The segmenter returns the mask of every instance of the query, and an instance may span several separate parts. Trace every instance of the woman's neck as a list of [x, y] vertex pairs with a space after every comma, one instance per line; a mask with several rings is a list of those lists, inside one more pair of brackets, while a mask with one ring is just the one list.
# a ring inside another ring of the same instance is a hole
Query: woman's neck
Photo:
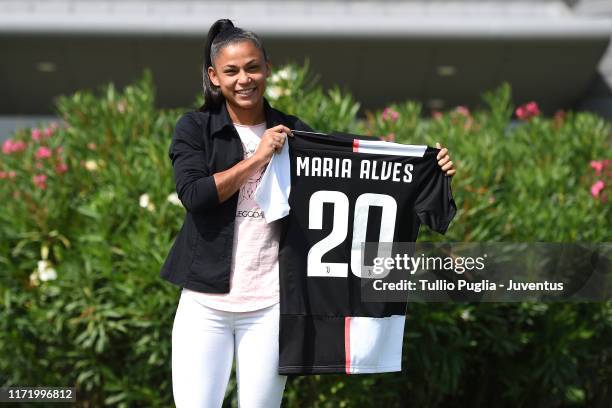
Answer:
[[256, 107], [252, 109], [242, 109], [238, 107], [233, 106], [226, 101], [226, 105], [230, 118], [233, 123], [250, 126], [259, 124], [265, 121], [265, 115], [263, 107], [263, 101]]

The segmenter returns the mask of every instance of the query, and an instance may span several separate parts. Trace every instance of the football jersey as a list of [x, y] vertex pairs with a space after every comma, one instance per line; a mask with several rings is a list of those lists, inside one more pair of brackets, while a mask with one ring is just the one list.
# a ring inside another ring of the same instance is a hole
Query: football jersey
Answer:
[[287, 216], [281, 236], [279, 250], [280, 295], [279, 374], [345, 373], [350, 374], [401, 371], [402, 343], [407, 302], [361, 302], [361, 279], [372, 279], [362, 275], [362, 242], [415, 242], [421, 223], [443, 234], [457, 211], [450, 188], [450, 177], [446, 176], [437, 163], [438, 149], [422, 145], [407, 145], [382, 141], [371, 137], [340, 133], [324, 134], [292, 130], [294, 136], [288, 138], [280, 153], [274, 155], [265, 172], [255, 196], [268, 223]]

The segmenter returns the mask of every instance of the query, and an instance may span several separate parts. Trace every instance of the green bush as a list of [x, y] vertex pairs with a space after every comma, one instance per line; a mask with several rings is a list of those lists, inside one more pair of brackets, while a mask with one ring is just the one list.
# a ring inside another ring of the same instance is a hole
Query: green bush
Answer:
[[[176, 198], [171, 165], [167, 153], [174, 125], [184, 110], [155, 110], [151, 76], [147, 72], [141, 80], [119, 92], [110, 84], [100, 92], [83, 91], [57, 99], [57, 112], [64, 122], [18, 132], [4, 145], [0, 163], [0, 198], [4, 204], [0, 217], [0, 385], [76, 386], [80, 406], [172, 406], [170, 359], [172, 324], [180, 290], [159, 278], [159, 269], [183, 220], [184, 210]], [[441, 241], [610, 242], [610, 168], [604, 160], [611, 157], [609, 123], [588, 113], [563, 112], [550, 119], [538, 115], [511, 123], [514, 110], [508, 84], [483, 95], [483, 107], [472, 113], [461, 107], [423, 119], [420, 105], [413, 102], [397, 103], [357, 119], [359, 104], [347, 93], [338, 89], [324, 90], [310, 79], [307, 67], [286, 66], [272, 75], [266, 95], [274, 107], [297, 115], [318, 130], [372, 134], [406, 143], [448, 146], [458, 171], [452, 185], [459, 212], [445, 237], [423, 230], [420, 239]], [[380, 406], [608, 406], [612, 395], [612, 303], [571, 304], [408, 304], [403, 373], [356, 376], [332, 375], [290, 377], [285, 392], [285, 403], [291, 407]], [[227, 406], [236, 406], [234, 380], [228, 390]]]

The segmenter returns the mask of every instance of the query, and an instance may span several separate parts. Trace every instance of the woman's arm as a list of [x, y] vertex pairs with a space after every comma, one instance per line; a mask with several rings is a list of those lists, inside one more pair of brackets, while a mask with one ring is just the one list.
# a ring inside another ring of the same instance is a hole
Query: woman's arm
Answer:
[[174, 129], [172, 140], [169, 149], [169, 156], [172, 162], [177, 194], [185, 209], [189, 212], [203, 211], [217, 206], [219, 202], [214, 180], [208, 168], [202, 140], [202, 129], [198, 122], [193, 118], [191, 113], [186, 113], [178, 120]]
[[215, 207], [233, 195], [248, 179], [253, 174], [270, 160], [275, 150], [281, 148], [286, 136], [291, 131], [286, 127], [281, 125], [266, 130], [254, 155], [247, 159], [241, 161], [229, 169], [212, 174], [206, 165], [206, 159], [202, 142], [201, 127], [190, 115], [187, 114], [180, 118], [175, 127], [172, 142], [169, 149], [169, 156], [173, 165], [177, 194], [186, 210], [190, 212], [204, 211]]

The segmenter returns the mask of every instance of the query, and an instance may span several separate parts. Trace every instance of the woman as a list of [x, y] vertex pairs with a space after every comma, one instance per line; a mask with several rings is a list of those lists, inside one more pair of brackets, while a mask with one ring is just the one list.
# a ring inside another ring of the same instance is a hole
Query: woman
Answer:
[[[183, 288], [175, 317], [172, 335], [172, 374], [174, 399], [177, 407], [221, 407], [235, 354], [239, 404], [243, 407], [280, 407], [286, 377], [278, 374], [278, 333], [279, 311], [278, 259], [279, 223], [266, 224], [261, 211], [254, 200], [254, 193], [264, 168], [274, 153], [280, 149], [291, 129], [312, 131], [310, 127], [297, 118], [273, 109], [263, 97], [271, 66], [261, 42], [254, 33], [235, 27], [230, 20], [217, 20], [209, 30], [205, 50], [203, 73], [205, 103], [199, 111], [186, 113], [177, 122], [169, 152], [173, 164], [177, 193], [187, 211], [183, 226], [162, 269], [162, 277]], [[439, 163], [448, 176], [455, 173], [445, 148], [439, 154]]]

